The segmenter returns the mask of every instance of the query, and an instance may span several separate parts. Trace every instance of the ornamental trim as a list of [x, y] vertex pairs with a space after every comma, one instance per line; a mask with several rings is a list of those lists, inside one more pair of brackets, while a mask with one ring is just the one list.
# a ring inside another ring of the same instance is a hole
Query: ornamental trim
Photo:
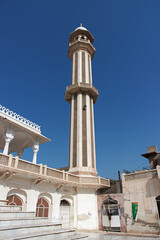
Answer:
[[40, 126], [27, 119], [22, 116], [21, 116], [18, 114], [6, 108], [1, 105], [0, 106], [0, 112], [5, 113], [3, 114], [7, 115], [12, 118], [18, 121], [23, 124], [28, 126], [34, 129], [35, 130], [37, 130], [40, 134], [40, 131], [41, 133]]

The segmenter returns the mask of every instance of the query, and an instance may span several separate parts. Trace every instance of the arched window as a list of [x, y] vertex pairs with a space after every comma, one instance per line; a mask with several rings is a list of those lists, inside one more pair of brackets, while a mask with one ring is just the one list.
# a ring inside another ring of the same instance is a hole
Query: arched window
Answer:
[[43, 197], [42, 197], [38, 199], [36, 210], [36, 217], [48, 217], [49, 209], [49, 204], [47, 200]]
[[156, 197], [157, 206], [159, 217], [160, 219], [160, 196]]
[[8, 196], [7, 199], [8, 200], [7, 205], [16, 205], [14, 206], [18, 205], [16, 206], [22, 206], [23, 202], [21, 198], [15, 194]]

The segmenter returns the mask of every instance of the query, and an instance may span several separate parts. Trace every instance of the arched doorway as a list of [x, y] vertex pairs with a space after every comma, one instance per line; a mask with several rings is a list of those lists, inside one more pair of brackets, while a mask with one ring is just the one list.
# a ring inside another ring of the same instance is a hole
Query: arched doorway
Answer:
[[8, 205], [21, 206], [21, 210], [22, 208], [23, 202], [21, 198], [15, 194], [11, 194], [13, 195], [9, 195], [7, 198], [8, 201], [7, 204]]
[[119, 210], [119, 206], [117, 201], [111, 198], [108, 198], [103, 204], [103, 213], [102, 217], [103, 229], [109, 231], [121, 231], [120, 228], [120, 223]]
[[65, 228], [69, 228], [70, 226], [70, 206], [69, 202], [63, 199], [62, 201], [61, 199], [60, 206], [60, 218], [62, 222], [62, 227]]
[[48, 217], [49, 211], [49, 204], [47, 200], [43, 197], [39, 198], [37, 203], [36, 210], [36, 217]]

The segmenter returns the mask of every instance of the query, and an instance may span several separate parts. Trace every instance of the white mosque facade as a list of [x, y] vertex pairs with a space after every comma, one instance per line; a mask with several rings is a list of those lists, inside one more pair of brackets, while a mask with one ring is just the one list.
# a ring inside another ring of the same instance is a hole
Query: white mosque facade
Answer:
[[[95, 146], [94, 123], [94, 112], [93, 105], [96, 101], [98, 96], [98, 90], [93, 86], [92, 79], [91, 61], [93, 58], [95, 51], [93, 44], [94, 39], [90, 32], [85, 28], [81, 26], [70, 34], [68, 55], [72, 62], [72, 81], [70, 86], [66, 88], [65, 100], [70, 103], [71, 107], [70, 132], [69, 167], [68, 171], [55, 169], [42, 164], [37, 164], [37, 156], [40, 144], [46, 143], [51, 140], [42, 135], [39, 126], [4, 107], [0, 105], [0, 149], [3, 151], [0, 154], [0, 199], [2, 203], [6, 201], [7, 205], [19, 206], [22, 212], [34, 212], [35, 216], [44, 218], [48, 217], [51, 222], [62, 222], [63, 228], [71, 228], [93, 230], [98, 230], [98, 211], [96, 190], [110, 186], [109, 180], [97, 176]], [[32, 162], [23, 159], [23, 151], [27, 148], [33, 148], [33, 158]], [[13, 151], [17, 153], [17, 157], [12, 155]]]

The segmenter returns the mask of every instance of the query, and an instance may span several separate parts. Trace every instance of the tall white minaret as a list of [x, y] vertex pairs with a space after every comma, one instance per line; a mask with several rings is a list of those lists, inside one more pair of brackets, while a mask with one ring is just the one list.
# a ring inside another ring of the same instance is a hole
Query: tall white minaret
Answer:
[[67, 101], [71, 104], [70, 125], [70, 138], [69, 161], [69, 172], [76, 174], [83, 175], [97, 175], [96, 166], [95, 142], [94, 119], [94, 114], [93, 103], [95, 103], [99, 94], [97, 89], [92, 85], [92, 76], [91, 61], [94, 57], [95, 49], [93, 46], [94, 39], [90, 32], [85, 28], [81, 26], [75, 29], [75, 31], [70, 34], [68, 55], [72, 62], [72, 84], [66, 88], [65, 99]]

